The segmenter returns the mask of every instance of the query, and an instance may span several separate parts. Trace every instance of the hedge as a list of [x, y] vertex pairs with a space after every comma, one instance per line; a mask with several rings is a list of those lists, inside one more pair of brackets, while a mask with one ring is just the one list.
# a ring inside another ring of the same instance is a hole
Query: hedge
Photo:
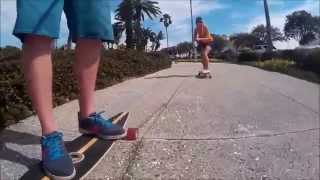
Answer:
[[[123, 81], [131, 77], [137, 77], [152, 73], [171, 66], [171, 62], [168, 57], [164, 54], [156, 52], [154, 53], [144, 53], [133, 50], [103, 50], [101, 62], [99, 69], [97, 81], [97, 89], [101, 89]], [[19, 59], [20, 55], [15, 52], [8, 56], [2, 48], [1, 52], [0, 67], [0, 127], [4, 127], [27, 117], [33, 114], [30, 98], [27, 95], [26, 91]], [[53, 100], [54, 106], [60, 105], [76, 98], [78, 90], [76, 82], [73, 76], [72, 67], [74, 55], [74, 51], [57, 50], [57, 51], [53, 53], [54, 79], [53, 84]]]
[[246, 50], [241, 50], [238, 56], [238, 62], [242, 62], [255, 61], [259, 60], [259, 55], [253, 51], [248, 49], [244, 49]]
[[240, 52], [237, 58], [237, 61], [241, 63], [243, 62], [262, 61], [270, 60], [275, 59], [281, 59], [295, 62], [296, 66], [304, 70], [309, 71], [316, 72], [314, 73], [320, 74], [320, 48], [315, 48], [313, 49], [306, 49], [284, 50], [280, 50], [269, 53], [267, 52], [260, 54], [254, 52], [254, 51], [250, 50], [246, 50], [240, 51]]
[[293, 60], [297, 63], [297, 65], [303, 69], [315, 72], [316, 73], [320, 74], [320, 48], [316, 48], [318, 49], [299, 49], [295, 51], [294, 52]]

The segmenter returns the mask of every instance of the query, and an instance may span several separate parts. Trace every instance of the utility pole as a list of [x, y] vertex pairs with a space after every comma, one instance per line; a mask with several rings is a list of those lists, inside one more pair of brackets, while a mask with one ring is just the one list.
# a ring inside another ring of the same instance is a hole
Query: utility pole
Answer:
[[193, 17], [193, 13], [192, 4], [192, 0], [190, 0], [190, 8], [191, 22], [191, 27], [192, 41], [191, 39], [192, 45], [192, 57], [195, 58], [196, 54], [195, 48], [194, 45], [194, 32]]
[[273, 48], [273, 45], [271, 37], [271, 27], [270, 18], [268, 5], [267, 0], [263, 0], [264, 2], [264, 7], [265, 11], [266, 21], [267, 27], [266, 25], [267, 31], [267, 42], [268, 46], [267, 50], [268, 52], [272, 52]]

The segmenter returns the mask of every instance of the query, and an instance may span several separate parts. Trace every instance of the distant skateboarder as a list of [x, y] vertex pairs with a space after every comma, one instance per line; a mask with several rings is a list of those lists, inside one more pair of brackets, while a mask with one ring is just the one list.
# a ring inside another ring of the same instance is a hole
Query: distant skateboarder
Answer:
[[23, 69], [27, 85], [28, 92], [31, 98], [33, 106], [40, 120], [42, 131], [41, 145], [42, 153], [42, 165], [46, 174], [53, 179], [70, 179], [74, 177], [76, 172], [71, 159], [65, 147], [62, 133], [58, 131], [57, 124], [53, 116], [52, 93], [52, 73], [51, 50], [53, 39], [57, 39], [59, 34], [60, 21], [63, 9], [65, 13], [68, 21], [68, 27], [73, 40], [76, 44], [74, 70], [79, 86], [79, 104], [80, 108], [79, 117], [79, 129], [81, 133], [90, 134], [106, 139], [118, 139], [125, 136], [125, 130], [119, 125], [114, 124], [99, 113], [96, 112], [94, 100], [95, 85], [100, 58], [100, 54], [102, 43], [108, 40], [113, 40], [110, 5], [108, 0], [17, 0], [17, 16], [15, 28], [13, 34], [21, 40], [23, 44], [23, 54], [22, 59]]
[[209, 75], [209, 77], [211, 77], [209, 67], [209, 59], [208, 55], [211, 50], [210, 42], [211, 43], [213, 42], [213, 38], [209, 32], [207, 26], [206, 27], [201, 17], [197, 17], [196, 20], [196, 28], [194, 31], [194, 39], [197, 43], [198, 44], [197, 49], [201, 54], [202, 60], [203, 68], [204, 69], [199, 72], [199, 76], [205, 76]]

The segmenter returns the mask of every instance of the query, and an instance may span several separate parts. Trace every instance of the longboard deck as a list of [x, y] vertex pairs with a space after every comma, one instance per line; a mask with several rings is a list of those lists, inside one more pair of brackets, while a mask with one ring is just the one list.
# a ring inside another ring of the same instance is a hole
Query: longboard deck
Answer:
[[[71, 141], [66, 143], [66, 147], [69, 152], [79, 152], [84, 155], [84, 159], [79, 162], [74, 164], [76, 171], [76, 176], [72, 179], [81, 179], [86, 177], [94, 168], [99, 162], [108, 152], [111, 148], [113, 144], [116, 140], [100, 140], [95, 137], [86, 135], [82, 135]], [[40, 163], [34, 166], [20, 178], [23, 180], [27, 180], [32, 179], [39, 180], [37, 179], [46, 180], [50, 180], [50, 178], [45, 175], [43, 171]], [[116, 124], [123, 126], [126, 124], [129, 114], [128, 112], [123, 112], [116, 115], [111, 118], [112, 122], [117, 121]]]
[[207, 79], [207, 78], [211, 79], [212, 77], [211, 73], [200, 73], [200, 72], [195, 76], [198, 78], [203, 79]]

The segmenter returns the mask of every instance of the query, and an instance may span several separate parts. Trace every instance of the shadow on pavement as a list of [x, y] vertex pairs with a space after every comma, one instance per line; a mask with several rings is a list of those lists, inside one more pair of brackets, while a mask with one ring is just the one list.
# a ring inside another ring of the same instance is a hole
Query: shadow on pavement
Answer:
[[182, 78], [195, 77], [195, 75], [170, 75], [166, 76], [156, 76], [143, 78], [146, 79], [158, 79], [173, 78]]
[[22, 145], [35, 145], [39, 144], [40, 140], [40, 137], [38, 136], [26, 133], [10, 130], [4, 129], [6, 130], [1, 131], [0, 138], [0, 160], [5, 160], [24, 165], [25, 166], [29, 167], [40, 162], [40, 160], [38, 159], [30, 158], [19, 152], [8, 147], [7, 143]]

